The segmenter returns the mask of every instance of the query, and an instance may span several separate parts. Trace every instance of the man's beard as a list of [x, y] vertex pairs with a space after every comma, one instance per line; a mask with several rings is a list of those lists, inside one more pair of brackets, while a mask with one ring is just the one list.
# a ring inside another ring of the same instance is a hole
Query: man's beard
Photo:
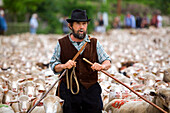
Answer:
[[[72, 32], [74, 37], [78, 39], [84, 39], [86, 35], [86, 31], [82, 30], [78, 30], [77, 33], [75, 32], [73, 28], [72, 27]], [[81, 31], [83, 31], [83, 34], [78, 33]]]

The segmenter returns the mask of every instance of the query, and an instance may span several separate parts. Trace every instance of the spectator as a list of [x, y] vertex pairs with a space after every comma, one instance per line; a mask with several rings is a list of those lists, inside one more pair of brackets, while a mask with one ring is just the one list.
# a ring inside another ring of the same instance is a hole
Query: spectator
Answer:
[[113, 27], [116, 28], [121, 28], [121, 24], [120, 19], [117, 15], [114, 19], [113, 23]]
[[132, 24], [131, 15], [128, 11], [127, 13], [124, 20], [125, 26], [127, 28], [131, 28]]
[[130, 16], [131, 22], [131, 28], [136, 28], [136, 23], [135, 16], [131, 14]]
[[136, 28], [136, 24], [135, 17], [128, 12], [127, 13], [125, 19], [124, 20], [126, 29], [127, 28]]
[[68, 34], [69, 33], [68, 22], [66, 20], [68, 17], [65, 16], [61, 21], [62, 23], [62, 29], [64, 34]]
[[98, 25], [96, 28], [96, 32], [104, 33], [106, 30], [105, 26], [104, 25], [103, 15], [101, 14], [99, 18], [98, 22], [97, 26]]
[[103, 26], [104, 25], [103, 16], [101, 14], [100, 17], [98, 21], [99, 22], [99, 26]]
[[136, 28], [141, 28], [142, 19], [139, 13], [137, 13], [136, 16]]
[[153, 13], [151, 21], [151, 26], [157, 27], [158, 20], [157, 19], [157, 14], [155, 13]]
[[7, 30], [7, 25], [6, 21], [4, 17], [4, 10], [0, 10], [0, 35], [4, 35]]
[[148, 28], [149, 26], [149, 22], [150, 24], [149, 19], [147, 16], [147, 13], [144, 13], [144, 17], [142, 19], [141, 27], [144, 28]]
[[161, 14], [160, 10], [159, 12], [158, 10], [157, 15], [158, 13], [157, 18], [157, 26], [158, 28], [162, 27], [162, 19], [163, 21]]
[[30, 33], [32, 34], [36, 34], [36, 33], [38, 26], [38, 20], [37, 22], [38, 15], [35, 13], [34, 13], [31, 18], [30, 21]]

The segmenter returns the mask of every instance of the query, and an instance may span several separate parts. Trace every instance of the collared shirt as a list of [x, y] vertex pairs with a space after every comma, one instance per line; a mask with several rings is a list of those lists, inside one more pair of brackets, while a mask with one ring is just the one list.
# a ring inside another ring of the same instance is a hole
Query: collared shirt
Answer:
[[125, 18], [124, 22], [125, 20], [125, 25], [131, 27], [132, 23], [131, 17], [125, 17]]
[[[56, 46], [52, 57], [50, 63], [51, 68], [55, 74], [59, 74], [57, 73], [55, 73], [54, 68], [57, 64], [61, 64], [60, 55], [61, 48], [59, 42], [60, 41], [58, 41]], [[97, 46], [96, 44], [97, 48], [98, 60], [100, 64], [104, 61], [106, 60], [110, 60], [111, 61], [111, 59], [109, 57], [109, 56], [104, 50], [102, 46], [97, 39]], [[86, 35], [86, 36], [82, 42], [78, 45], [77, 42], [73, 41], [70, 36], [69, 34], [69, 38], [72, 43], [78, 51], [82, 48], [81, 47], [86, 43], [84, 42], [90, 42], [90, 38], [89, 40], [88, 35]], [[79, 54], [82, 54], [85, 49], [85, 47], [82, 52]]]

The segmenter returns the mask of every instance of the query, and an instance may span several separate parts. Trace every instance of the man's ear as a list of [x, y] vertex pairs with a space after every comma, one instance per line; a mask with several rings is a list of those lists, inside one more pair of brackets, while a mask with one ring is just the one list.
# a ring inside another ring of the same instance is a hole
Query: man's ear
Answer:
[[69, 27], [71, 31], [72, 29], [71, 23], [68, 23], [68, 27]]

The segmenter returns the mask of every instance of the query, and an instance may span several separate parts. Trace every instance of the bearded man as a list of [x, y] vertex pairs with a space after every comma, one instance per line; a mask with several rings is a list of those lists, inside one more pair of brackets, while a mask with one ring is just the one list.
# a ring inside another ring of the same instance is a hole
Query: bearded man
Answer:
[[[55, 74], [61, 73], [65, 70], [68, 70], [65, 75], [62, 79], [58, 87], [58, 89], [56, 95], [58, 95], [64, 100], [63, 111], [65, 113], [102, 113], [102, 109], [103, 105], [101, 97], [101, 93], [102, 91], [100, 86], [98, 82], [98, 71], [103, 70], [107, 70], [110, 68], [111, 64], [111, 60], [99, 42], [96, 38], [92, 38], [88, 35], [87, 34], [87, 28], [90, 20], [86, 14], [86, 10], [76, 9], [74, 10], [73, 10], [71, 15], [71, 19], [65, 19], [68, 23], [68, 27], [73, 31], [69, 34], [58, 40], [54, 53], [51, 59], [50, 64], [51, 68]], [[72, 60], [76, 53], [81, 50], [82, 48], [82, 50], [76, 60]], [[94, 63], [92, 66], [87, 63], [82, 59], [85, 58], [89, 60]], [[74, 75], [74, 79], [72, 79], [72, 75]], [[85, 48], [83, 45], [86, 44]]]

